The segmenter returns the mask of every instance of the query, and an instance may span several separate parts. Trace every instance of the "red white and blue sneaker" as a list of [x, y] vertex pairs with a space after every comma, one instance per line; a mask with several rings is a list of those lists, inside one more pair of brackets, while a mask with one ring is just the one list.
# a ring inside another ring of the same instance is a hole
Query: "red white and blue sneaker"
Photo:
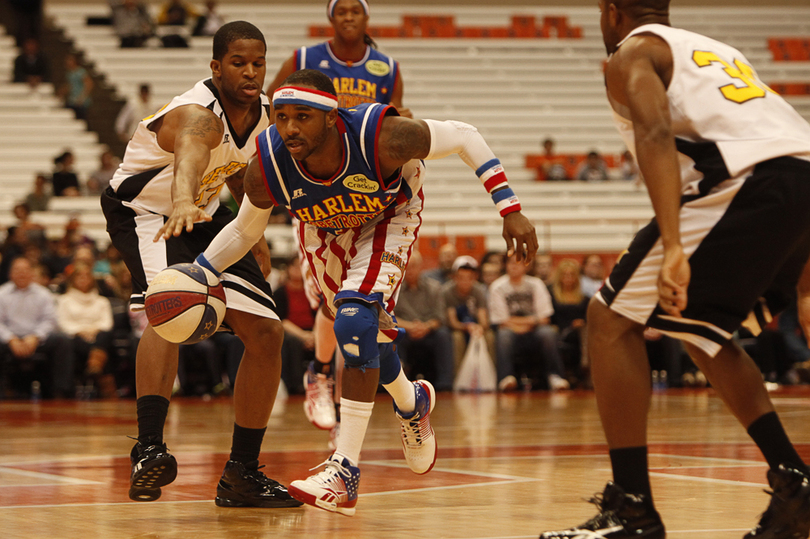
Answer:
[[430, 423], [430, 414], [435, 406], [436, 396], [435, 390], [430, 382], [423, 380], [413, 382], [415, 388], [416, 396], [416, 406], [414, 412], [408, 415], [401, 413], [394, 402], [394, 410], [401, 423], [401, 433], [404, 455], [407, 463], [412, 471], [418, 474], [426, 474], [432, 469], [435, 463], [437, 454], [437, 448], [434, 431]]
[[313, 470], [325, 466], [324, 470], [304, 480], [293, 481], [288, 488], [288, 492], [297, 500], [316, 507], [350, 516], [354, 515], [356, 508], [360, 475], [360, 469], [352, 465], [347, 458], [334, 454], [323, 463], [312, 469]]
[[336, 418], [335, 405], [333, 399], [334, 378], [325, 374], [314, 373], [314, 361], [309, 364], [304, 376], [304, 385], [306, 392], [306, 396], [304, 402], [304, 409], [307, 419], [318, 428], [324, 430], [330, 430], [335, 426]]
[[623, 489], [614, 483], [609, 481], [602, 494], [597, 494], [589, 501], [597, 506], [600, 511], [597, 515], [580, 526], [562, 531], [545, 532], [540, 535], [540, 539], [662, 539], [666, 537], [665, 528], [658, 513], [644, 495], [627, 494]]

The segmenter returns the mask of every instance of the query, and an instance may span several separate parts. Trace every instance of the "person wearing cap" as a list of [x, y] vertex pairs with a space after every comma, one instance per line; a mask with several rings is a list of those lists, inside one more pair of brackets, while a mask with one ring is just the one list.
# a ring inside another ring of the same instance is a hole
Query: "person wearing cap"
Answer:
[[437, 159], [456, 153], [475, 171], [503, 219], [503, 233], [508, 253], [524, 264], [534, 257], [538, 244], [535, 228], [521, 212], [519, 200], [509, 185], [502, 165], [475, 127], [456, 121], [417, 120], [400, 117], [394, 107], [380, 104], [363, 104], [351, 109], [339, 109], [334, 86], [328, 76], [314, 69], [295, 71], [273, 95], [276, 123], [257, 137], [259, 156], [250, 162], [245, 173], [245, 197], [235, 221], [219, 234], [196, 262], [217, 273], [244, 254], [266, 228], [267, 219], [275, 206], [284, 206], [304, 223], [300, 230], [301, 241], [330, 313], [334, 316], [334, 335], [344, 359], [341, 406], [341, 430], [336, 450], [323, 464], [324, 470], [290, 484], [290, 493], [301, 501], [323, 509], [352, 516], [356, 509], [360, 474], [359, 457], [380, 382], [393, 398], [395, 414], [400, 424], [405, 461], [416, 474], [429, 473], [436, 461], [436, 439], [429, 417], [437, 399], [435, 389], [427, 380], [412, 382], [404, 375], [394, 342], [401, 334], [394, 312], [402, 281], [419, 233], [424, 202], [425, 159]]
[[[367, 32], [369, 9], [368, 0], [329, 0], [327, 7], [327, 15], [335, 34], [332, 39], [314, 46], [298, 48], [282, 65], [275, 78], [267, 87], [267, 94], [272, 95], [285, 79], [295, 71], [308, 68], [320, 71], [332, 79], [340, 108], [350, 108], [361, 103], [380, 103], [393, 105], [401, 116], [412, 117], [411, 113], [403, 104], [403, 84], [398, 62], [377, 50], [377, 45]], [[335, 353], [336, 344], [331, 320], [322, 307], [323, 296], [311, 272], [306, 256], [298, 242], [299, 257], [303, 274], [305, 291], [312, 307], [317, 310], [314, 332], [315, 340], [315, 360], [311, 361], [304, 376], [306, 395], [304, 402], [305, 415], [317, 428], [330, 430], [330, 448], [332, 448], [339, 433], [340, 372], [342, 367], [342, 355]], [[300, 222], [293, 217], [293, 227], [298, 230]]]
[[399, 326], [407, 332], [398, 344], [398, 350], [403, 363], [407, 366], [412, 374], [420, 373], [426, 379], [432, 382], [437, 391], [452, 391], [455, 370], [454, 366], [451, 334], [445, 323], [445, 309], [441, 300], [441, 285], [428, 277], [422, 271], [423, 260], [419, 252], [414, 252], [409, 262], [395, 310]]
[[474, 335], [484, 335], [491, 357], [495, 357], [495, 342], [494, 333], [489, 326], [486, 299], [487, 288], [484, 284], [478, 281], [478, 264], [475, 258], [467, 255], [463, 255], [456, 258], [452, 265], [452, 278], [442, 286], [441, 295], [446, 314], [447, 324], [452, 332], [455, 371], [459, 368], [470, 337]]

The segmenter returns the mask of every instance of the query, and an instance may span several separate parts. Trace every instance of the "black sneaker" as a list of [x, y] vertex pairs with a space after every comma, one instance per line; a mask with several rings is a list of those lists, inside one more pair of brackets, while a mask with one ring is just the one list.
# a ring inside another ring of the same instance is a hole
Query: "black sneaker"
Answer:
[[780, 465], [778, 470], [769, 470], [767, 475], [772, 491], [765, 491], [771, 495], [771, 501], [756, 527], [744, 536], [744, 539], [807, 539], [810, 534], [810, 477], [799, 470]]
[[222, 507], [254, 507], [271, 508], [298, 507], [304, 504], [292, 497], [285, 487], [276, 481], [269, 478], [259, 470], [258, 461], [253, 461], [246, 464], [229, 459], [217, 487], [216, 505]]
[[593, 539], [603, 538], [608, 539], [634, 538], [653, 539], [665, 539], [665, 528], [658, 513], [642, 495], [627, 494], [616, 484], [609, 482], [602, 494], [597, 494], [588, 502], [596, 504], [600, 512], [596, 516], [580, 526], [568, 530], [542, 533], [539, 539], [580, 538], [587, 537]]
[[177, 464], [175, 458], [168, 451], [165, 443], [156, 444], [152, 443], [147, 445], [137, 442], [131, 452], [131, 484], [129, 492], [130, 499], [137, 501], [155, 501], [161, 496], [161, 487], [173, 482], [177, 474]]

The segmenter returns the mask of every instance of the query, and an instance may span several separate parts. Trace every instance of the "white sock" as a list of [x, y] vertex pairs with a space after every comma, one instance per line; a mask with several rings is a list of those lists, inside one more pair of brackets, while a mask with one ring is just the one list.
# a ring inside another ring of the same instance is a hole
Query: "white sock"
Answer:
[[336, 339], [333, 328], [334, 322], [323, 313], [322, 309], [318, 309], [315, 318], [315, 322], [313, 330], [315, 335], [315, 356], [318, 361], [325, 364], [330, 363], [336, 347]]
[[382, 385], [393, 398], [399, 411], [405, 414], [408, 414], [415, 411], [416, 399], [414, 384], [408, 380], [401, 368], [399, 374], [392, 383]]
[[354, 401], [343, 398], [341, 398], [341, 425], [335, 454], [348, 459], [352, 465], [358, 466], [360, 454], [364, 438], [374, 403]]

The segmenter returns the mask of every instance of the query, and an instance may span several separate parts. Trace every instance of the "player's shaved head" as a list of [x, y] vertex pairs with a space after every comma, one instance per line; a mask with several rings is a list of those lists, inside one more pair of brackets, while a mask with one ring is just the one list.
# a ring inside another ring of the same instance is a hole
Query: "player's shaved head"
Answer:
[[612, 3], [621, 11], [633, 19], [641, 19], [650, 16], [668, 16], [669, 10], [670, 0], [607, 0], [607, 3]]
[[332, 80], [326, 75], [318, 70], [308, 69], [303, 69], [294, 72], [282, 82], [282, 86], [303, 86], [310, 87], [323, 92], [328, 93], [337, 97], [336, 91]]
[[228, 52], [229, 47], [232, 42], [239, 40], [257, 40], [264, 44], [266, 49], [266, 42], [263, 34], [257, 27], [250, 23], [245, 21], [234, 21], [224, 24], [215, 34], [213, 40], [213, 59], [221, 61]]

